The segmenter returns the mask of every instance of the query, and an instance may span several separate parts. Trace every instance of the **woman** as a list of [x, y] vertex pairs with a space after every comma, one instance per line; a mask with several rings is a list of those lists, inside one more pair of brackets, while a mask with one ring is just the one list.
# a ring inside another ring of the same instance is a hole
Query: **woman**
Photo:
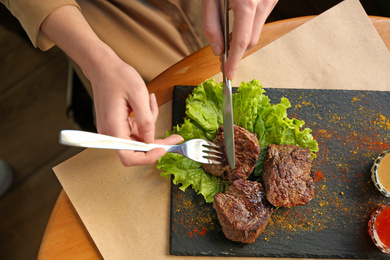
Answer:
[[[86, 86], [91, 90], [95, 107], [97, 129], [99, 133], [151, 143], [177, 144], [184, 140], [176, 134], [162, 140], [154, 140], [155, 124], [158, 114], [158, 107], [154, 93], [149, 94], [145, 83], [176, 62], [209, 43], [215, 55], [220, 55], [224, 48], [219, 16], [219, 0], [191, 0], [115, 0], [110, 1], [92, 0], [48, 0], [44, 1], [32, 0], [17, 1], [13, 0], [0, 0], [19, 20], [35, 46], [45, 51], [55, 44], [64, 51], [71, 61]], [[230, 0], [230, 9], [235, 13], [229, 57], [226, 64], [226, 71], [229, 79], [233, 79], [243, 54], [257, 43], [262, 28], [268, 16], [276, 4], [278, 0]], [[130, 151], [118, 151], [119, 158], [125, 166], [148, 164], [152, 163], [165, 154], [165, 149], [155, 149], [146, 153]], [[132, 112], [135, 117], [129, 117]]]

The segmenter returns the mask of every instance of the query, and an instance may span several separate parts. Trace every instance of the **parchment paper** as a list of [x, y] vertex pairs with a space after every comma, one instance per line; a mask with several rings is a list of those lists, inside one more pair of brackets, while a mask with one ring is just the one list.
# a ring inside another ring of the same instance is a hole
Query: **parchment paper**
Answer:
[[[168, 254], [169, 222], [170, 180], [161, 177], [155, 165], [125, 168], [121, 164], [114, 151], [93, 149], [88, 149], [54, 168], [55, 173], [105, 260], [106, 259], [181, 259]], [[265, 47], [242, 61], [234, 82], [236, 86], [243, 80], [259, 79], [266, 88], [304, 88], [390, 90], [390, 54], [360, 4], [358, 0], [346, 0], [338, 5]], [[160, 107], [160, 116], [157, 123], [156, 138], [165, 136], [165, 130], [171, 130], [171, 101]], [[199, 257], [183, 257], [187, 259], [199, 259]], [[216, 75], [217, 80], [221, 75]]]

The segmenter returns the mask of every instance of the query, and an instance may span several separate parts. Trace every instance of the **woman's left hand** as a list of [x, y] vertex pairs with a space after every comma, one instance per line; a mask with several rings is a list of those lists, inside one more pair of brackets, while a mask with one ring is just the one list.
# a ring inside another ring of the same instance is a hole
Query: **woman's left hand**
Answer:
[[[278, 1], [279, 0], [230, 0], [229, 7], [234, 13], [234, 18], [233, 27], [231, 35], [231, 42], [229, 51], [229, 55], [225, 64], [225, 67], [227, 78], [231, 80], [233, 79], [240, 62], [245, 53], [256, 45], [259, 39], [261, 31], [266, 20]], [[204, 31], [213, 51], [214, 55], [218, 56], [224, 51], [224, 43], [220, 20], [219, 4], [223, 0], [203, 0]]]

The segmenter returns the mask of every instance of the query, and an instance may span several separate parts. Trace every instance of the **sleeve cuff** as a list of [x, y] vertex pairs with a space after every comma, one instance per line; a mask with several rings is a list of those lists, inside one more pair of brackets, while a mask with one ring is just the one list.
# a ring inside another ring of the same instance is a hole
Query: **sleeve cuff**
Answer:
[[54, 43], [46, 36], [41, 32], [40, 28], [42, 23], [47, 16], [55, 9], [65, 5], [72, 5], [77, 7], [80, 9], [79, 5], [77, 4], [75, 0], [14, 0], [10, 2], [9, 10], [19, 21], [29, 37], [34, 47], [39, 48], [44, 51], [49, 49], [54, 46]]

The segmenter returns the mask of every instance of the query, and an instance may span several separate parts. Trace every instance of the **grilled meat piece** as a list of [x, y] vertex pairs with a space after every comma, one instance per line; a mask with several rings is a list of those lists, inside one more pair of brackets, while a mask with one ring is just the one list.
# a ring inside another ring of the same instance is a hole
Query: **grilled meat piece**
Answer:
[[262, 173], [262, 180], [265, 187], [267, 199], [270, 203], [276, 207], [286, 207], [300, 205], [304, 205], [311, 201], [314, 196], [315, 191], [314, 180], [314, 176], [311, 175], [311, 156], [309, 148], [304, 149], [299, 146], [291, 145], [280, 145], [270, 144], [268, 148], [266, 160], [265, 160]]
[[215, 209], [224, 234], [228, 239], [239, 242], [246, 243], [254, 243], [256, 239], [265, 229], [269, 221], [271, 215], [275, 208], [268, 202], [262, 186], [260, 183], [247, 180], [236, 179], [228, 188], [225, 194], [219, 193], [214, 196], [214, 207]]
[[[254, 168], [258, 158], [260, 151], [260, 147], [257, 135], [250, 132], [244, 128], [234, 125], [235, 151], [235, 157], [236, 167], [233, 169], [231, 169], [227, 160], [225, 153], [222, 159], [222, 164], [218, 165], [214, 164], [204, 164], [203, 167], [205, 171], [215, 176], [221, 177], [222, 179], [229, 180], [231, 184], [235, 179], [247, 179], [252, 172]], [[217, 134], [213, 142], [225, 150], [224, 140], [223, 125], [218, 130]]]

